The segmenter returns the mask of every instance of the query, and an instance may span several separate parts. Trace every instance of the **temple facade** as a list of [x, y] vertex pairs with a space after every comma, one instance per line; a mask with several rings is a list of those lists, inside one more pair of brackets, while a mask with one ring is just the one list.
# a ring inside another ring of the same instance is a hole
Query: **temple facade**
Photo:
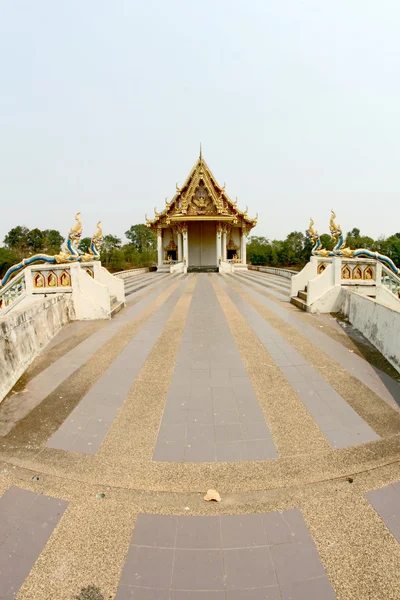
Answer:
[[233, 270], [234, 266], [245, 268], [246, 262], [246, 238], [251, 229], [256, 225], [257, 219], [248, 217], [247, 210], [241, 211], [237, 205], [237, 199], [234, 203], [225, 192], [225, 185], [220, 187], [204, 160], [201, 151], [199, 157], [182, 187], [176, 186], [176, 193], [170, 202], [166, 201], [166, 207], [161, 213], [154, 209], [155, 217], [152, 221], [146, 217], [147, 226], [157, 234], [158, 262], [158, 270], [169, 270], [177, 272], [185, 272], [192, 270], [215, 270], [226, 271]]

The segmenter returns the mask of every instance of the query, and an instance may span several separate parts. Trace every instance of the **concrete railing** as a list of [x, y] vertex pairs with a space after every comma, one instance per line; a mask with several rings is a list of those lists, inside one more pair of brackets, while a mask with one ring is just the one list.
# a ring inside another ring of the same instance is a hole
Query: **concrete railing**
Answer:
[[26, 307], [18, 306], [4, 318], [0, 317], [0, 403], [6, 395], [45, 346], [63, 326], [74, 317], [73, 303], [71, 294], [56, 294], [49, 297], [37, 297], [37, 301], [33, 301]]
[[290, 279], [294, 276], [298, 274], [298, 271], [288, 269], [271, 267], [262, 266], [248, 265], [248, 269], [272, 274]]
[[37, 299], [61, 294], [66, 295], [72, 295], [75, 319], [107, 319], [111, 317], [112, 310], [110, 301], [113, 296], [121, 303], [125, 301], [124, 283], [101, 266], [100, 260], [86, 263], [74, 262], [59, 264], [38, 264], [27, 267], [0, 290], [0, 317], [9, 313], [16, 307], [25, 307]]
[[124, 279], [143, 274], [149, 272], [149, 267], [145, 267], [143, 268], [139, 268], [121, 271], [119, 272], [113, 273], [113, 276], [118, 278], [120, 279]]
[[0, 289], [0, 316], [7, 314], [12, 309], [27, 296], [26, 283], [26, 273], [25, 270], [13, 278], [10, 282]]
[[349, 287], [342, 290], [340, 311], [349, 319], [350, 323], [364, 335], [400, 373], [400, 301], [398, 307], [383, 304], [380, 300], [371, 298], [353, 291]]

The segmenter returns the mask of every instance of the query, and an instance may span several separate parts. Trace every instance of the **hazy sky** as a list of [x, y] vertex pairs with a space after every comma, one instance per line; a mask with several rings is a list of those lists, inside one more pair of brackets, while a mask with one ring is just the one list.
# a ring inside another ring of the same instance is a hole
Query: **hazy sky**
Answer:
[[250, 216], [259, 213], [259, 223], [253, 233], [279, 239], [292, 230], [305, 230], [312, 215], [320, 232], [328, 230], [330, 209], [334, 208], [345, 232], [355, 226], [373, 237], [400, 231], [400, 5], [398, 0], [203, 0], [195, 2], [191, 0], [0, 0], [0, 241], [13, 225], [58, 229], [65, 235], [80, 209], [86, 236], [94, 232], [97, 219], [102, 218], [104, 232], [120, 235], [132, 224], [144, 221], [144, 214], [164, 207], [164, 199], [173, 197], [177, 180], [181, 185], [198, 156], [200, 140], [207, 163], [233, 200], [237, 195], [242, 209], [248, 204]]

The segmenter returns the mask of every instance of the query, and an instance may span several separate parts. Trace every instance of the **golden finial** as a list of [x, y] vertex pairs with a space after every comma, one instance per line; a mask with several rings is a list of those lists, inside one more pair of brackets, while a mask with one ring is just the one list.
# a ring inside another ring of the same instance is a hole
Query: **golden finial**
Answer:
[[82, 222], [80, 216], [81, 212], [77, 212], [75, 218], [77, 222], [76, 223], [70, 230], [71, 233], [81, 233], [82, 231]]
[[202, 160], [202, 145], [200, 141], [200, 148], [199, 159]]
[[314, 228], [314, 221], [311, 216], [310, 219], [310, 224], [308, 230], [310, 237], [312, 237], [318, 235], [318, 233]]
[[103, 233], [101, 223], [101, 221], [100, 220], [97, 224], [97, 232], [93, 235], [93, 239], [100, 239], [103, 237]]
[[340, 229], [340, 226], [336, 225], [335, 221], [336, 215], [335, 211], [332, 208], [331, 210], [330, 227], [331, 231], [336, 231]]

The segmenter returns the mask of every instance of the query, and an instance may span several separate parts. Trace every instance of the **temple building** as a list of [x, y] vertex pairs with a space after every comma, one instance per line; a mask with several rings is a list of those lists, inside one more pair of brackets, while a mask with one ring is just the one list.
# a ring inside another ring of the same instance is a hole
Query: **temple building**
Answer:
[[219, 185], [203, 158], [200, 149], [200, 155], [181, 189], [176, 184], [176, 193], [170, 202], [166, 201], [166, 207], [161, 213], [154, 209], [155, 217], [152, 221], [146, 217], [147, 226], [157, 234], [158, 262], [158, 269], [179, 272], [210, 270], [230, 271], [235, 268], [246, 268], [246, 237], [251, 229], [256, 225], [257, 219], [248, 217], [247, 210], [241, 211], [237, 205], [237, 199], [234, 203], [226, 193], [224, 186]]

